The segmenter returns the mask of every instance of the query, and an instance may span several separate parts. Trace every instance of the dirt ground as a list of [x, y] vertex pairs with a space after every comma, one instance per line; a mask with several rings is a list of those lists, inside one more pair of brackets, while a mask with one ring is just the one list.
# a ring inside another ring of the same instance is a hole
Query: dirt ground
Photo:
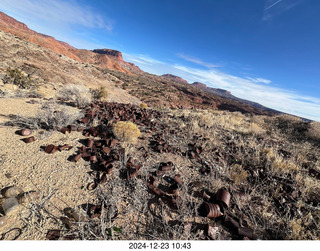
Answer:
[[[81, 146], [80, 139], [84, 138], [80, 132], [73, 132], [67, 135], [61, 133], [57, 131], [50, 132], [42, 130], [33, 131], [32, 135], [36, 138], [36, 141], [28, 144], [20, 140], [24, 137], [14, 133], [21, 128], [4, 126], [3, 123], [8, 121], [12, 115], [34, 116], [42, 104], [32, 104], [26, 103], [31, 99], [0, 99], [0, 123], [2, 124], [0, 128], [0, 164], [1, 168], [0, 177], [0, 189], [12, 186], [20, 187], [24, 192], [32, 191], [36, 191], [40, 192], [40, 201], [48, 212], [37, 212], [37, 209], [31, 208], [27, 205], [20, 205], [18, 211], [13, 215], [5, 216], [4, 224], [0, 226], [0, 232], [5, 233], [10, 230], [16, 228], [24, 229], [18, 239], [31, 239], [33, 240], [44, 239], [48, 229], [44, 228], [55, 228], [55, 223], [54, 218], [58, 218], [62, 216], [63, 209], [69, 207], [73, 208], [84, 203], [90, 202], [90, 193], [87, 189], [83, 188], [92, 179], [88, 173], [90, 170], [87, 163], [81, 159], [78, 163], [67, 161], [68, 157], [72, 155], [76, 152], [78, 146]], [[41, 147], [49, 145], [53, 144], [57, 145], [68, 144], [74, 147], [69, 151], [61, 151], [51, 155], [44, 152]], [[39, 219], [43, 221], [44, 229], [35, 229], [31, 221]], [[12, 239], [16, 233], [14, 231], [7, 234], [4, 239]], [[45, 217], [30, 217], [36, 213], [46, 214]], [[71, 111], [76, 108], [68, 107]]]

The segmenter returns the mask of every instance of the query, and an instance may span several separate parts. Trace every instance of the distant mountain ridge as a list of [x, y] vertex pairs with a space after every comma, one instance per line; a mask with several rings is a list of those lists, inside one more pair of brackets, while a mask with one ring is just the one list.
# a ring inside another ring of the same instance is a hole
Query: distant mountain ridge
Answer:
[[[125, 62], [120, 51], [105, 48], [92, 50], [82, 49], [78, 49], [65, 42], [56, 40], [55, 38], [47, 35], [38, 33], [30, 29], [24, 24], [10, 17], [4, 13], [0, 11], [0, 30], [14, 35], [16, 39], [28, 41], [42, 48], [51, 50], [58, 57], [64, 59], [63, 55], [74, 60], [69, 67], [74, 67], [78, 62], [92, 65], [86, 65], [83, 69], [89, 66], [97, 69], [112, 78], [117, 78], [116, 83], [122, 83], [121, 88], [125, 89], [130, 94], [141, 100], [146, 101], [148, 105], [161, 106], [176, 108], [199, 109], [213, 109], [235, 111], [259, 115], [273, 115], [280, 114], [280, 112], [267, 108], [257, 103], [241, 99], [233, 96], [230, 91], [217, 88], [207, 87], [204, 83], [197, 82], [190, 84], [183, 78], [170, 74], [165, 74], [161, 76], [154, 75], [143, 71], [133, 63]], [[51, 67], [55, 62], [49, 66], [57, 72], [49, 71], [45, 68], [45, 64], [38, 65], [25, 62], [23, 68], [28, 68], [25, 70], [36, 71], [46, 79], [52, 79], [58, 77], [58, 81], [66, 82], [67, 77], [65, 70], [58, 67], [56, 69]], [[91, 72], [83, 75], [79, 74], [71, 75], [80, 82], [86, 83], [89, 78], [97, 76]], [[36, 51], [28, 50], [22, 53], [24, 58], [33, 57]], [[64, 65], [68, 61], [63, 61]], [[58, 59], [56, 63], [60, 62]]]
[[171, 80], [179, 82], [188, 84], [188, 82], [182, 78], [171, 74], [164, 74], [161, 76]]
[[229, 98], [233, 98], [234, 96], [230, 93], [232, 92], [223, 89], [207, 87], [205, 84], [199, 82], [195, 82], [190, 85], [192, 85], [201, 89], [207, 92], [210, 92], [215, 94], [218, 95]]
[[[28, 26], [22, 23], [0, 11], [0, 29], [4, 31], [12, 34], [31, 42], [52, 50], [60, 54], [64, 55], [80, 62], [94, 64], [101, 67], [126, 73], [130, 74], [133, 72], [143, 72], [140, 68], [136, 66], [132, 63], [128, 63], [123, 60], [122, 56], [116, 56], [120, 53], [114, 50], [108, 49], [98, 49], [93, 51], [82, 49], [78, 49], [68, 44], [68, 43], [56, 40], [54, 37], [39, 33], [32, 30], [28, 28]], [[106, 51], [102, 55], [101, 51]]]
[[256, 102], [251, 101], [239, 98], [231, 94], [231, 92], [223, 89], [207, 87], [205, 84], [199, 82], [195, 82], [190, 85], [192, 85], [206, 92], [214, 94], [222, 97], [231, 99], [233, 100], [242, 102], [264, 111], [277, 112], [276, 110], [266, 107]]

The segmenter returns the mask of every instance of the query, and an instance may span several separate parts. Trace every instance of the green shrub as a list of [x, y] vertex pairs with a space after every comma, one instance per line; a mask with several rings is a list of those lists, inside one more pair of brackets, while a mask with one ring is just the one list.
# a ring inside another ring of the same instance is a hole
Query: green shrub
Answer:
[[5, 76], [4, 81], [7, 83], [11, 83], [16, 85], [20, 88], [25, 89], [30, 89], [39, 85], [35, 80], [31, 79], [30, 75], [29, 75], [17, 68], [8, 68], [6, 72], [8, 73]]
[[90, 89], [90, 92], [92, 96], [92, 98], [97, 100], [106, 99], [108, 97], [108, 93], [105, 87], [103, 86], [102, 86], [98, 89]]

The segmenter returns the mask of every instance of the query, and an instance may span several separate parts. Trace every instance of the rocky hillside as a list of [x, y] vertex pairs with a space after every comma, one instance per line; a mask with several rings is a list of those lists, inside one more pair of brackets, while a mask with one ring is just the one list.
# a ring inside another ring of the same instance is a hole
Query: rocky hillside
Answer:
[[131, 71], [141, 71], [138, 67], [131, 63], [128, 63], [123, 60], [122, 57], [113, 57], [119, 52], [108, 49], [109, 53], [101, 54], [88, 50], [80, 50], [64, 42], [59, 41], [52, 37], [44, 34], [38, 33], [30, 29], [24, 24], [18, 21], [2, 12], [0, 12], [0, 29], [3, 31], [8, 32], [15, 35], [28, 41], [39, 45], [45, 48], [51, 49], [55, 52], [73, 59], [83, 63], [88, 63], [97, 65], [103, 68], [106, 68], [123, 72], [130, 74]]
[[103, 72], [100, 68], [94, 65], [86, 63], [82, 63], [78, 61], [57, 53], [51, 50], [25, 40], [6, 32], [0, 31], [0, 91], [5, 92], [12, 92], [18, 87], [5, 82], [8, 75], [8, 68], [19, 70], [28, 76], [35, 82], [39, 84], [37, 93], [47, 98], [54, 97], [56, 90], [62, 86], [69, 84], [84, 84], [91, 88], [105, 87], [108, 91], [108, 100], [118, 102], [141, 104], [141, 102], [138, 98], [134, 97], [121, 88], [117, 88], [114, 83], [118, 80], [111, 75]]

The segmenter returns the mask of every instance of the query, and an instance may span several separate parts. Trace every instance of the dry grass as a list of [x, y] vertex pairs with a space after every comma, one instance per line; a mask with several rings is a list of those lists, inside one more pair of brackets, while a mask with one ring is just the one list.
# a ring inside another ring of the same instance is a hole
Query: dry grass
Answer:
[[148, 108], [148, 105], [145, 103], [141, 103], [140, 106], [140, 108]]

